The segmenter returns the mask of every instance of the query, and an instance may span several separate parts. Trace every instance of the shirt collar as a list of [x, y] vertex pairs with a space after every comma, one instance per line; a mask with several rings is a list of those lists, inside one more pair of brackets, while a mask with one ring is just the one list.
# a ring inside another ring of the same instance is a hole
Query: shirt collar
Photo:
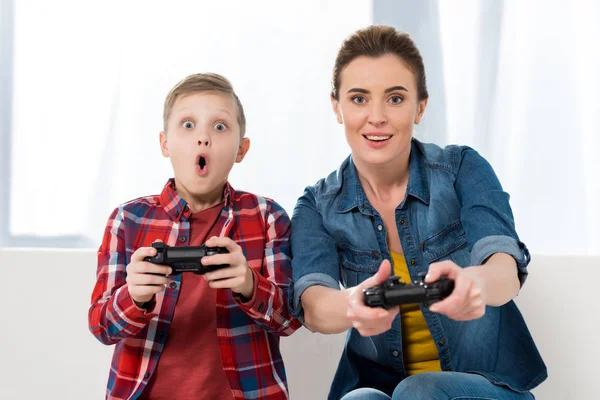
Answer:
[[[178, 221], [183, 217], [187, 220], [191, 214], [191, 210], [186, 201], [182, 197], [177, 194], [174, 178], [170, 178], [165, 185], [160, 195], [160, 203], [163, 207], [165, 211], [173, 220]], [[227, 181], [224, 188], [224, 207], [231, 207], [235, 195], [235, 191]]]

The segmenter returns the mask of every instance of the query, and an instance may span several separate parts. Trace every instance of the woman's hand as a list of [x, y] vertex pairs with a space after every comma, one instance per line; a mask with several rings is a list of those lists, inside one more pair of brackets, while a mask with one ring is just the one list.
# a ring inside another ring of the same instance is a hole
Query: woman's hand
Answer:
[[443, 314], [454, 320], [461, 321], [466, 321], [480, 318], [485, 314], [486, 300], [486, 295], [485, 284], [479, 274], [480, 267], [472, 267], [462, 268], [450, 260], [431, 264], [427, 275], [425, 279], [425, 283], [431, 283], [443, 277], [454, 280], [454, 289], [450, 296], [443, 300], [433, 304], [428, 308], [433, 312]]
[[391, 274], [391, 265], [388, 260], [384, 260], [381, 264], [377, 273], [360, 284], [348, 290], [348, 297], [347, 318], [352, 322], [352, 326], [357, 329], [362, 336], [372, 336], [385, 332], [390, 329], [393, 320], [399, 312], [399, 307], [393, 307], [388, 310], [379, 307], [375, 308], [366, 306], [364, 302], [364, 289], [381, 284], [388, 280]]

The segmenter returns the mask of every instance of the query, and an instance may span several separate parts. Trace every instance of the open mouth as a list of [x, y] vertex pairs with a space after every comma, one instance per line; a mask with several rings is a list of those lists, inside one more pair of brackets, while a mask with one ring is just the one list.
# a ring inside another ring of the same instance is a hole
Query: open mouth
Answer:
[[197, 156], [197, 162], [196, 171], [199, 175], [203, 176], [208, 174], [209, 170], [208, 163], [208, 158], [205, 154], [201, 154]]
[[375, 142], [382, 142], [390, 139], [391, 137], [391, 135], [363, 135], [366, 139]]

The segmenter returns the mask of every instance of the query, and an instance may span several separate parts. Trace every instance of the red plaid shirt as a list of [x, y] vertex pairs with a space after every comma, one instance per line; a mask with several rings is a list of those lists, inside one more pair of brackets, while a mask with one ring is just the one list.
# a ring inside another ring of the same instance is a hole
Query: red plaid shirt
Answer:
[[[242, 247], [249, 266], [254, 272], [255, 289], [251, 301], [244, 303], [228, 289], [217, 289], [217, 333], [220, 345], [222, 364], [235, 399], [289, 399], [285, 370], [279, 347], [279, 336], [288, 336], [301, 326], [288, 312], [288, 286], [291, 279], [290, 222], [286, 212], [274, 201], [244, 192], [237, 192], [227, 183], [224, 192], [224, 206], [217, 223], [222, 229], [219, 235], [229, 237]], [[107, 223], [103, 240], [98, 252], [97, 281], [93, 291], [88, 318], [89, 329], [100, 342], [109, 345], [116, 344], [109, 376], [106, 399], [135, 399], [141, 394], [156, 367], [167, 336], [178, 298], [181, 275], [172, 276], [166, 290], [155, 296], [155, 304], [149, 312], [136, 307], [128, 292], [125, 267], [129, 264], [132, 254], [140, 247], [150, 246], [157, 238], [171, 246], [184, 246], [189, 243], [190, 225], [188, 218], [191, 212], [186, 203], [174, 190], [174, 181], [170, 179], [160, 195], [144, 197], [128, 202], [114, 210]]]

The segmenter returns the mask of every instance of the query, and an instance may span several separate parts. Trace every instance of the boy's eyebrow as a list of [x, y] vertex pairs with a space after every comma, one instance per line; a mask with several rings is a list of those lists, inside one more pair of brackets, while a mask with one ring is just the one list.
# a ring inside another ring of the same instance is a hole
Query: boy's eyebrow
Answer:
[[[398, 90], [408, 92], [408, 89], [400, 85], [398, 85], [385, 89], [384, 93], [387, 93]], [[371, 91], [365, 89], [359, 88], [350, 88], [347, 93], [358, 93], [369, 94], [370, 92]]]

